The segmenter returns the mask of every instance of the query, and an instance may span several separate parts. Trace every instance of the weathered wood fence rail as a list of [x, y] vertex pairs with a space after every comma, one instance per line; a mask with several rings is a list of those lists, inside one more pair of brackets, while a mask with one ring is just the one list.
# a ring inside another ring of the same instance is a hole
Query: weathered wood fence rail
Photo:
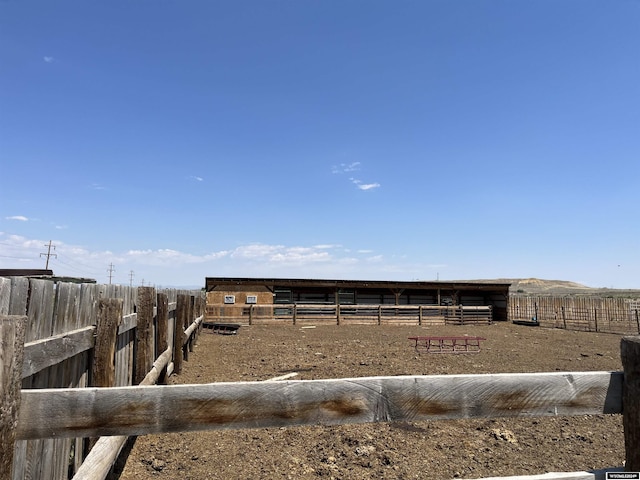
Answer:
[[[201, 292], [170, 290], [157, 291], [149, 287], [128, 287], [108, 285], [61, 283], [20, 277], [0, 278], [0, 329], [9, 331], [9, 319], [21, 318], [22, 326], [17, 329], [22, 356], [19, 367], [19, 379], [22, 392], [71, 388], [75, 391], [88, 387], [109, 387], [152, 384], [173, 371], [178, 372], [191, 350], [203, 318], [204, 298]], [[68, 438], [53, 436], [49, 438], [16, 442], [8, 463], [6, 448], [10, 433], [2, 430], [2, 450], [0, 456], [0, 479], [66, 479], [87, 468], [86, 461], [96, 457], [101, 443], [76, 434]], [[0, 355], [0, 379], [2, 383], [2, 423], [6, 422], [5, 413], [19, 406], [21, 396], [10, 398], [13, 390], [4, 387], [8, 377], [4, 374], [12, 360], [9, 356], [11, 351], [3, 340]], [[112, 457], [116, 457], [126, 437], [121, 444], [111, 443]], [[5, 402], [14, 406], [4, 409]]]
[[538, 323], [543, 326], [575, 330], [628, 334], [640, 333], [640, 312], [637, 303], [627, 299], [613, 298], [530, 296], [512, 295], [509, 300], [509, 319], [514, 320], [528, 320], [537, 319]]
[[308, 323], [350, 325], [360, 324], [379, 325], [428, 325], [493, 323], [491, 306], [472, 306], [392, 305], [383, 304], [361, 305], [309, 304], [274, 304], [272, 305], [248, 305], [244, 306], [230, 305], [207, 305], [205, 319], [207, 323], [229, 322], [247, 325], [270, 324], [299, 324]]

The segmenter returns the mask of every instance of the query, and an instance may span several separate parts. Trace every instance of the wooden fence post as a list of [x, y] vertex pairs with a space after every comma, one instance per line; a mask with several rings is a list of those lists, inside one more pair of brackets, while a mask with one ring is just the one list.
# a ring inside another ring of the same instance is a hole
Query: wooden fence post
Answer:
[[[187, 329], [194, 321], [196, 317], [196, 311], [195, 296], [190, 296], [189, 306], [188, 325], [185, 325]], [[188, 345], [187, 352], [194, 352], [195, 331], [188, 340]]]
[[174, 373], [179, 374], [181, 373], [182, 365], [184, 358], [184, 326], [188, 313], [189, 296], [184, 294], [178, 294], [177, 298], [176, 313], [176, 319], [174, 331], [174, 349], [173, 353]]
[[21, 397], [21, 378], [23, 363], [24, 346], [27, 316], [0, 316], [0, 343], [2, 347], [0, 351], [0, 436], [2, 440], [0, 444], [0, 478], [12, 479], [13, 474], [13, 464], [15, 444], [15, 436]]
[[108, 298], [110, 299], [99, 299], [94, 354], [94, 359], [92, 369], [92, 386], [99, 387], [115, 387], [115, 362], [116, 344], [118, 332], [118, 328], [122, 321], [123, 305], [123, 299]]
[[[168, 296], [162, 292], [157, 295], [157, 312], [156, 316], [157, 336], [157, 349], [156, 356], [159, 356], [168, 349]], [[166, 377], [165, 372], [167, 371], [163, 369], [163, 371], [159, 377], [158, 383], [165, 383]]]
[[157, 312], [156, 316], [157, 320], [156, 324], [157, 326], [157, 356], [161, 355], [168, 347], [168, 296], [162, 292], [157, 295]]
[[154, 287], [138, 287], [136, 342], [136, 353], [134, 383], [137, 385], [143, 380], [152, 367], [154, 360], [154, 349], [152, 333], [154, 297]]
[[638, 400], [640, 397], [640, 336], [623, 337], [621, 341], [621, 356], [624, 372], [623, 397], [623, 422], [625, 443], [626, 459], [625, 467], [626, 471], [636, 472], [640, 470], [640, 403]]

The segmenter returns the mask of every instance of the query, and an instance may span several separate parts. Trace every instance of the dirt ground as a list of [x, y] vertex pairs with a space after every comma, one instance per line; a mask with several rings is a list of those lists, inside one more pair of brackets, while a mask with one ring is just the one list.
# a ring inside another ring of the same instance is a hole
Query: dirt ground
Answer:
[[[320, 426], [232, 430], [143, 436], [136, 440], [121, 475], [121, 480], [168, 479], [404, 479], [444, 479], [539, 474], [551, 471], [579, 471], [621, 466], [625, 460], [621, 415], [590, 415], [575, 417], [552, 417], [385, 423], [328, 427]], [[298, 371], [297, 379], [317, 379], [374, 376], [476, 373], [621, 370], [619, 335], [577, 332], [500, 323], [488, 326], [406, 327], [394, 326], [318, 326], [312, 329], [293, 326], [243, 326], [235, 336], [203, 333], [181, 374], [170, 378], [169, 384], [206, 383], [220, 381], [260, 381]], [[485, 336], [481, 353], [451, 355], [417, 354], [407, 337], [419, 335], [464, 335]]]

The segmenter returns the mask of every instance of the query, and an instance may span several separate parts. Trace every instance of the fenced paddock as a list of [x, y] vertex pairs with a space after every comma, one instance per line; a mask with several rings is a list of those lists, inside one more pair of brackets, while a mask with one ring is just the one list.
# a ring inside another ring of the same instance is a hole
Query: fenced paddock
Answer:
[[[0, 278], [0, 315], [3, 319], [1, 363], [2, 395], [2, 423], [15, 416], [20, 403], [20, 393], [5, 387], [9, 366], [18, 352], [23, 354], [20, 364], [14, 364], [14, 378], [23, 392], [70, 388], [76, 391], [89, 387], [120, 387], [155, 382], [165, 371], [179, 370], [193, 343], [197, 328], [184, 333], [191, 323], [201, 324], [204, 301], [202, 293], [173, 290], [155, 292], [154, 288], [107, 285], [64, 283], [20, 277]], [[43, 438], [17, 441], [11, 456], [13, 467], [7, 463], [7, 446], [12, 434], [2, 428], [3, 453], [0, 465], [0, 478], [28, 479], [67, 479], [87, 468], [86, 461], [96, 457], [99, 450], [115, 458], [127, 437], [108, 442], [109, 447], [104, 449], [104, 443], [75, 434], [67, 437], [56, 434]], [[23, 319], [13, 328], [20, 339], [15, 347], [4, 335], [10, 333], [5, 318]], [[39, 419], [45, 426], [50, 419]], [[53, 417], [73, 407], [68, 406]], [[12, 467], [13, 477], [9, 476]]]
[[619, 298], [567, 297], [541, 296], [526, 296], [514, 295], [509, 298], [509, 319], [514, 320], [530, 320], [535, 319], [542, 326], [582, 331], [602, 332], [628, 334], [640, 334], [640, 311], [637, 301]]
[[402, 325], [433, 326], [449, 324], [463, 325], [476, 324], [492, 324], [493, 318], [491, 306], [462, 306], [410, 305], [364, 304], [353, 305], [333, 304], [274, 304], [270, 305], [207, 305], [205, 319], [206, 323], [237, 323], [243, 325], [262, 325], [269, 324], [280, 325], [327, 324], [350, 325]]
[[[13, 414], [13, 420], [4, 415], [2, 423], [3, 439], [0, 465], [13, 464], [13, 439], [20, 441], [53, 438], [95, 437], [109, 434], [114, 440], [124, 435], [229, 428], [253, 428], [266, 426], [331, 425], [352, 423], [500, 417], [574, 415], [610, 413], [624, 415], [627, 469], [640, 470], [640, 408], [637, 399], [640, 394], [640, 339], [634, 338], [624, 339], [621, 346], [624, 372], [565, 372], [525, 374], [440, 375], [353, 378], [349, 379], [272, 382], [241, 382], [195, 385], [65, 388], [19, 389], [26, 349], [22, 350], [25, 324], [24, 316], [2, 318], [3, 379], [10, 387], [3, 388], [2, 411]], [[102, 302], [104, 317], [114, 306], [112, 302]], [[101, 478], [96, 475], [81, 478]]]

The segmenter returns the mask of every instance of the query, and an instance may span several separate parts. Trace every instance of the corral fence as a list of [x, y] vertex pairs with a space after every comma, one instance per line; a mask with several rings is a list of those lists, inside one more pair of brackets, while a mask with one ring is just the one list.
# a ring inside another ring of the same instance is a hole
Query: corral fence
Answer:
[[[1, 361], [0, 430], [2, 434], [0, 448], [0, 478], [11, 478], [11, 468], [21, 468], [15, 460], [22, 442], [72, 441], [76, 438], [100, 438], [74, 476], [78, 479], [104, 479], [115, 460], [118, 443], [128, 435], [203, 430], [349, 424], [373, 422], [413, 421], [476, 418], [622, 414], [623, 420], [627, 471], [640, 471], [640, 337], [624, 337], [621, 342], [622, 372], [562, 372], [515, 374], [451, 375], [371, 377], [344, 379], [262, 382], [227, 382], [199, 385], [152, 385], [169, 360], [163, 352], [138, 386], [113, 386], [109, 388], [67, 386], [60, 388], [26, 388], [20, 384], [24, 369], [30, 367], [34, 343], [25, 341], [28, 320], [37, 315], [3, 315], [0, 319]], [[115, 351], [112, 327], [110, 340], [98, 343], [102, 324], [120, 318], [122, 299], [96, 299], [98, 311], [95, 330], [94, 356], [101, 357], [99, 344], [111, 351], [100, 365], [115, 377]], [[177, 345], [189, 345], [200, 324], [197, 319], [183, 331], [181, 327], [190, 319], [191, 297], [178, 294], [176, 305]], [[150, 321], [140, 329], [140, 318], [152, 318], [154, 289], [138, 289], [137, 342], [151, 336]], [[575, 475], [561, 474], [536, 478], [557, 479], [594, 479], [595, 475], [583, 472]], [[57, 349], [75, 352], [80, 341], [64, 342], [63, 336], [54, 340]], [[164, 303], [158, 296], [157, 325], [165, 324]], [[64, 471], [55, 476], [52, 471], [33, 478], [65, 478]], [[173, 360], [177, 368], [184, 359], [177, 348]], [[8, 303], [9, 311], [14, 303], [11, 296]]]
[[640, 308], [637, 301], [617, 298], [569, 297], [537, 296], [526, 296], [512, 295], [509, 300], [509, 319], [514, 320], [536, 321], [542, 326], [574, 330], [625, 334], [640, 333]]
[[492, 324], [493, 318], [491, 306], [471, 306], [455, 305], [451, 306], [417, 305], [360, 304], [356, 305], [334, 304], [281, 304], [259, 305], [214, 305], [206, 305], [205, 326], [218, 322], [230, 322], [245, 325], [289, 324], [294, 325], [309, 323], [320, 324], [357, 325], [426, 325], [430, 326], [450, 324], [464, 325], [471, 324]]
[[[6, 445], [13, 444], [11, 431], [6, 429], [5, 421], [16, 420], [21, 398], [20, 391], [62, 391], [68, 388], [75, 392], [92, 387], [124, 387], [134, 385], [150, 385], [181, 369], [183, 360], [188, 358], [203, 318], [204, 298], [202, 292], [170, 289], [157, 291], [151, 287], [66, 283], [20, 277], [0, 278], [0, 311], [2, 338], [2, 349], [0, 353], [0, 378], [2, 389], [0, 404], [2, 447], [0, 458], [0, 479], [35, 479], [104, 478], [100, 472], [108, 472], [128, 437], [91, 438], [77, 434], [60, 436], [53, 428], [46, 437], [18, 439], [9, 457]], [[8, 319], [22, 319], [13, 325], [21, 340], [15, 345], [6, 336], [11, 329], [5, 324]], [[19, 353], [22, 357], [21, 365], [11, 374], [7, 367]], [[62, 410], [49, 412], [52, 417], [64, 416], [75, 407], [68, 405]], [[15, 391], [6, 384], [12, 374], [19, 388]], [[48, 428], [51, 418], [40, 418], [41, 426]]]

